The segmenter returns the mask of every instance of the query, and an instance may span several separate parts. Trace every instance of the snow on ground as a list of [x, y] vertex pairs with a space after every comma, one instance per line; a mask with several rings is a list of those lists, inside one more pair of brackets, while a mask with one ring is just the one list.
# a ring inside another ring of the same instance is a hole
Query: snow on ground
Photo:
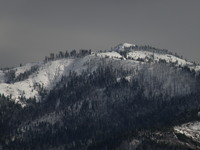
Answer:
[[199, 65], [197, 66], [192, 66], [191, 68], [195, 70], [196, 71], [200, 71], [200, 66]]
[[99, 57], [101, 57], [106, 58], [104, 57], [108, 58], [119, 59], [125, 59], [123, 56], [118, 53], [114, 51], [110, 52], [98, 53], [95, 54]]
[[187, 137], [192, 139], [197, 142], [200, 142], [200, 122], [189, 122], [191, 123], [182, 124], [184, 125], [174, 127], [174, 128], [175, 133], [177, 133], [185, 135]]
[[176, 65], [180, 65], [182, 66], [189, 65], [187, 66], [193, 65], [192, 63], [185, 60], [169, 54], [164, 54], [154, 53], [147, 51], [142, 51], [136, 50], [138, 51], [134, 50], [136, 51], [132, 51], [127, 54], [127, 58], [136, 60], [141, 59], [153, 59], [155, 61], [164, 60], [169, 63], [169, 62], [176, 63], [178, 64]]
[[200, 66], [197, 66], [192, 63], [180, 58], [170, 54], [162, 53], [164, 54], [158, 53], [154, 53], [150, 51], [140, 50], [131, 50], [131, 47], [137, 46], [134, 44], [127, 43], [123, 43], [118, 45], [113, 49], [117, 52], [121, 51], [125, 51], [127, 49], [125, 48], [130, 48], [128, 53], [127, 54], [127, 58], [130, 59], [137, 60], [142, 59], [148, 61], [150, 59], [154, 61], [155, 62], [160, 60], [164, 60], [169, 63], [175, 63], [178, 67], [179, 65], [183, 67], [186, 66], [190, 67], [191, 71], [193, 69], [196, 71], [200, 71]]
[[[34, 74], [30, 75], [28, 79], [22, 81], [9, 84], [5, 83], [0, 83], [0, 93], [5, 95], [6, 96], [10, 96], [17, 102], [19, 102], [20, 97], [33, 98], [35, 97], [38, 100], [40, 100], [39, 91], [38, 87], [34, 85], [39, 84], [42, 86], [47, 90], [48, 90], [52, 89], [55, 84], [59, 81], [64, 74], [65, 70], [68, 70], [71, 66], [73, 63], [74, 59], [63, 59], [61, 60], [51, 61], [45, 64], [40, 64], [40, 67], [38, 71], [33, 73]], [[33, 65], [27, 65], [30, 67], [25, 66], [21, 68], [24, 68], [20, 70], [20, 69], [17, 68], [17, 70], [19, 70], [18, 73], [21, 72], [26, 71], [26, 69], [28, 69]]]
[[32, 63], [28, 63], [20, 67], [13, 68], [16, 70], [15, 75], [16, 77], [19, 76], [19, 75], [24, 73], [25, 72], [30, 70], [31, 68], [31, 67], [39, 65], [40, 65], [44, 62], [36, 62]]

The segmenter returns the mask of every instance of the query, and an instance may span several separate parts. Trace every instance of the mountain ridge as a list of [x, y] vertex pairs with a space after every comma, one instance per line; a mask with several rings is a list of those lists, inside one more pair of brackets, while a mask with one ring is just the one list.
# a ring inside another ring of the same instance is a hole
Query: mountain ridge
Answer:
[[[30, 63], [24, 65], [20, 67], [17, 67], [9, 70], [0, 70], [0, 94], [10, 98], [24, 106], [26, 102], [21, 101], [20, 99], [33, 99], [37, 101], [41, 101], [41, 97], [40, 92], [42, 91], [48, 93], [60, 80], [62, 76], [67, 76], [70, 71], [74, 71], [79, 74], [88, 67], [86, 64], [93, 64], [89, 66], [92, 71], [94, 71], [99, 59], [110, 59], [112, 63], [114, 58], [116, 63], [121, 65], [126, 68], [132, 68], [136, 67], [139, 68], [142, 66], [139, 64], [152, 63], [158, 63], [163, 61], [167, 63], [170, 63], [177, 67], [187, 67], [191, 70], [194, 70], [195, 72], [199, 72], [200, 66], [197, 66], [193, 63], [187, 61], [169, 53], [171, 52], [166, 53], [166, 49], [162, 54], [158, 49], [147, 46], [138, 46], [134, 44], [122, 43], [115, 47], [114, 51], [96, 52], [90, 52], [87, 50], [80, 50], [79, 54], [75, 51], [70, 52], [66, 58], [63, 53], [59, 54], [58, 58], [46, 62]], [[21, 81], [20, 82], [20, 77], [24, 75], [28, 76]], [[15, 81], [7, 81], [9, 77], [11, 78], [15, 77]]]
[[198, 145], [199, 127], [198, 117], [200, 110], [200, 103], [199, 99], [200, 95], [200, 78], [199, 69], [197, 65], [172, 54], [168, 51], [162, 51], [146, 46], [140, 46], [120, 51], [105, 51], [93, 52], [90, 50], [81, 49], [80, 51], [73, 50], [70, 52], [60, 52], [56, 54], [51, 53], [45, 60], [37, 63], [30, 63], [15, 68], [0, 70], [0, 94], [0, 116], [0, 149], [19, 150], [51, 149], [60, 150], [68, 149], [71, 150], [101, 150], [105, 149], [118, 150], [130, 149], [135, 150], [141, 149], [148, 150], [186, 150], [190, 149], [194, 150], [199, 149]]

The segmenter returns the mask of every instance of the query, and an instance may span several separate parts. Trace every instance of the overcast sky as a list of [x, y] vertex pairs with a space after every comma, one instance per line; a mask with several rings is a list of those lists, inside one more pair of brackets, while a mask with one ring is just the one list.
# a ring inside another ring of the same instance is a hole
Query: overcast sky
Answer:
[[142, 44], [146, 44], [160, 48], [164, 48], [182, 55], [189, 60], [192, 61], [200, 62], [200, 50], [199, 46], [200, 42], [200, 0], [0, 0], [0, 67], [11, 66], [17, 66], [21, 63], [32, 62], [42, 60], [47, 55], [52, 52], [56, 52], [62, 50], [66, 50], [86, 48], [95, 50], [104, 49], [109, 49], [122, 42], [127, 42], [140, 45]]

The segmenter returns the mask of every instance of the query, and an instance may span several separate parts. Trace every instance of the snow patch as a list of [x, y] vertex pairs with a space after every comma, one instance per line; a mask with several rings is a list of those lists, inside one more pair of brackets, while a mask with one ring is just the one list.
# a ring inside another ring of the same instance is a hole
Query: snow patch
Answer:
[[192, 122], [184, 124], [183, 125], [174, 127], [175, 134], [176, 133], [177, 133], [185, 135], [187, 137], [192, 139], [197, 142], [200, 142], [200, 122], [196, 121], [198, 122]]

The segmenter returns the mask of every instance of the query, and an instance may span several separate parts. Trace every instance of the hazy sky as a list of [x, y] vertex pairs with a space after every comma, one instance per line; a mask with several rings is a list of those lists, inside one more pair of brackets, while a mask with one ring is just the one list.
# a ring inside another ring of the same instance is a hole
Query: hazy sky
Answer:
[[146, 44], [160, 48], [168, 49], [179, 54], [192, 61], [200, 62], [200, 50], [199, 46], [200, 42], [200, 0], [0, 0], [0, 67], [11, 66], [16, 66], [21, 63], [30, 62], [41, 60], [47, 55], [52, 52], [62, 51], [67, 50], [85, 48], [96, 50], [103, 49], [109, 49], [122, 42], [128, 42], [140, 45], [142, 44]]

